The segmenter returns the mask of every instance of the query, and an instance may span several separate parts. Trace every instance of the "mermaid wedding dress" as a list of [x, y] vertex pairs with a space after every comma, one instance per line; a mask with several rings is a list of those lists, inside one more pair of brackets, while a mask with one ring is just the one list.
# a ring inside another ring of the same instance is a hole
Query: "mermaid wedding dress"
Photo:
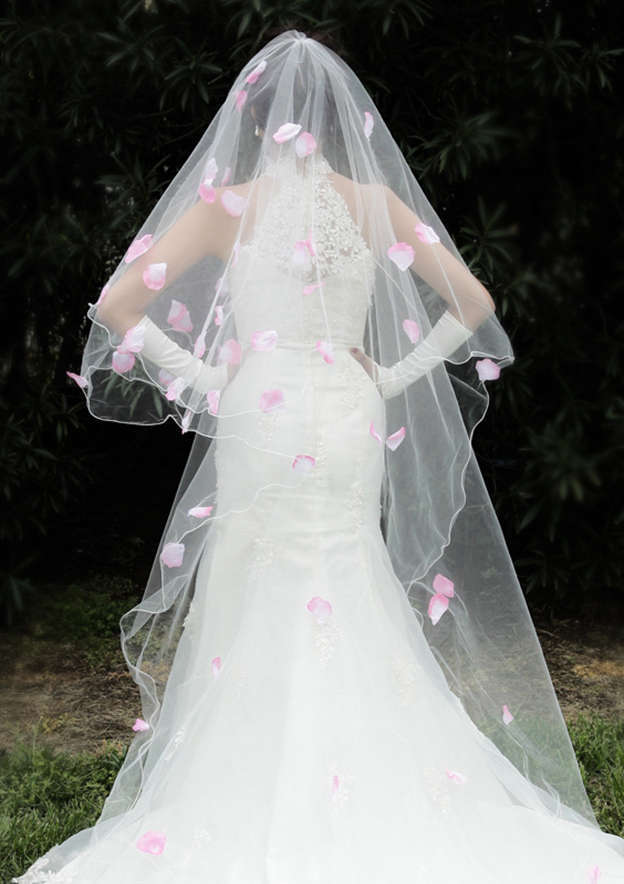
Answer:
[[[572, 884], [624, 882], [624, 863], [619, 838], [547, 813], [520, 772], [475, 725], [450, 688], [392, 566], [379, 522], [385, 448], [371, 432], [371, 422], [383, 440], [392, 433], [377, 385], [348, 350], [362, 345], [370, 294], [359, 282], [363, 269], [373, 270], [373, 258], [342, 200], [332, 196], [325, 185], [319, 228], [330, 233], [316, 240], [319, 251], [341, 242], [325, 280], [326, 317], [315, 299], [295, 297], [297, 281], [283, 275], [275, 258], [281, 234], [261, 238], [268, 259], [261, 265], [258, 236], [243, 245], [229, 281], [239, 338], [246, 341], [255, 328], [275, 327], [278, 344], [271, 352], [247, 349], [238, 371], [222, 393], [219, 410], [223, 423], [216, 441], [217, 512], [229, 512], [210, 532], [197, 569], [195, 592], [169, 678], [179, 689], [165, 692], [162, 712], [145, 765], [143, 791], [131, 809], [101, 826], [98, 837], [54, 875], [42, 859], [18, 881], [87, 884], [410, 884]], [[331, 324], [335, 363], [331, 372], [314, 348], [326, 320]], [[278, 388], [288, 406], [259, 412], [254, 405], [265, 390]], [[253, 257], [265, 270], [243, 285], [246, 263]], [[287, 452], [300, 452], [292, 464]]]

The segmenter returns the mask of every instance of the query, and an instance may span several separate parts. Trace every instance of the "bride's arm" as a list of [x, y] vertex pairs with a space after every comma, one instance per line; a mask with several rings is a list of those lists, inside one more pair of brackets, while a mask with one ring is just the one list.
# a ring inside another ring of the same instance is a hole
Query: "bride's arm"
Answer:
[[[410, 268], [444, 299], [449, 305], [424, 339], [419, 342], [408, 355], [391, 366], [381, 366], [360, 350], [354, 350], [353, 354], [378, 384], [382, 397], [389, 398], [398, 394], [407, 386], [430, 371], [472, 336], [474, 331], [495, 312], [495, 304], [488, 291], [472, 273], [439, 241], [422, 241], [416, 233], [432, 233], [417, 216], [390, 188], [384, 186], [384, 195], [391, 223], [397, 242], [409, 243], [415, 253]], [[427, 235], [426, 239], [436, 239]]]
[[[96, 306], [95, 319], [122, 336], [131, 328], [138, 327], [144, 336], [142, 354], [159, 366], [191, 383], [201, 391], [222, 387], [237, 369], [229, 363], [214, 367], [207, 364], [168, 337], [145, 313], [149, 303], [191, 266], [208, 255], [214, 255], [225, 261], [230, 253], [239, 231], [240, 218], [229, 215], [222, 206], [220, 196], [226, 189], [246, 197], [246, 185], [215, 187], [216, 197], [210, 204], [200, 199], [145, 252], [131, 262], [119, 280], [107, 290], [105, 297]], [[166, 283], [157, 293], [147, 287], [143, 279], [143, 274], [149, 264], [166, 262]]]
[[487, 290], [477, 278], [440, 242], [424, 243], [417, 235], [415, 228], [423, 225], [421, 219], [388, 187], [384, 187], [391, 225], [398, 241], [407, 243], [414, 249], [414, 260], [409, 269], [419, 276], [451, 306], [450, 312], [466, 326], [474, 330], [495, 311], [495, 303]]
[[[96, 319], [122, 335], [140, 320], [151, 301], [162, 293], [164, 289], [195, 263], [209, 255], [214, 255], [225, 261], [232, 248], [239, 230], [240, 218], [231, 216], [223, 209], [220, 197], [228, 189], [243, 196], [246, 185], [237, 186], [215, 187], [216, 198], [211, 204], [200, 199], [189, 209], [144, 253], [132, 261], [117, 282], [110, 287], [101, 303], [97, 305]], [[145, 286], [142, 276], [149, 264], [167, 262], [165, 286], [156, 292]]]

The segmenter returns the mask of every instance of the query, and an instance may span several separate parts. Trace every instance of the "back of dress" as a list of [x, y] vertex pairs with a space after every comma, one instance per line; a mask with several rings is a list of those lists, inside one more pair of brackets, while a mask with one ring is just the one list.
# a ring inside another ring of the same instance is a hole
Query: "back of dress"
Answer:
[[[92, 322], [79, 373], [73, 373], [91, 414], [101, 419], [143, 425], [171, 422], [194, 438], [141, 601], [122, 618], [122, 649], [140, 692], [145, 728], [135, 736], [101, 817], [114, 829], [147, 784], [157, 783], [186, 741], [211, 739], [214, 748], [249, 761], [247, 785], [264, 800], [271, 791], [278, 843], [304, 848], [287, 820], [309, 820], [312, 844], [320, 818], [298, 813], [297, 798], [314, 795], [312, 807], [323, 811], [327, 772], [341, 801], [344, 783], [362, 784], [354, 819], [385, 819], [383, 772], [368, 742], [350, 759], [348, 750], [386, 721], [401, 740], [378, 733], [398, 796], [402, 771], [411, 770], [414, 795], [423, 795], [442, 765], [462, 773], [449, 749], [465, 744], [476, 792], [504, 805], [502, 786], [518, 804], [596, 831], [596, 823], [531, 618], [472, 447], [473, 434], [490, 405], [490, 391], [515, 355], [488, 291], [467, 266], [358, 77], [338, 56], [300, 32], [287, 32], [264, 47], [238, 75], [226, 100], [134, 239], [87, 315]], [[205, 791], [221, 795], [218, 763], [224, 755], [216, 751], [206, 762]], [[297, 738], [307, 735], [311, 765], [299, 780]], [[413, 769], [421, 742], [425, 725], [432, 770]], [[236, 831], [260, 831], [241, 806]], [[256, 756], [243, 741], [247, 722], [255, 723], [250, 743], [267, 751]], [[335, 880], [366, 880], [347, 866]], [[282, 764], [271, 752], [282, 740], [289, 750]], [[281, 878], [307, 880], [294, 865]], [[234, 797], [251, 791], [238, 779]], [[448, 880], [461, 879], [461, 870], [449, 869]], [[397, 832], [406, 830], [388, 807]], [[161, 469], [172, 468], [165, 447]]]
[[362, 346], [365, 325], [372, 294], [375, 266], [373, 255], [357, 228], [344, 199], [331, 183], [332, 168], [323, 156], [314, 159], [314, 164], [303, 172], [294, 157], [286, 156], [280, 160], [267, 162], [265, 175], [256, 183], [257, 195], [256, 226], [249, 241], [241, 243], [229, 272], [230, 295], [238, 339], [244, 348], [253, 346], [253, 334], [267, 330], [274, 331], [278, 345], [321, 346], [329, 353], [333, 347]]

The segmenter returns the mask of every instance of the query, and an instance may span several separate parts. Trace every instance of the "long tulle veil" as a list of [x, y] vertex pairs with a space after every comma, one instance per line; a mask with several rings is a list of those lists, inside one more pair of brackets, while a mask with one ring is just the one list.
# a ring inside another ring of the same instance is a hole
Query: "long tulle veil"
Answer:
[[[306, 238], [293, 243], [289, 236], [301, 220], [304, 202], [294, 196], [285, 215], [273, 211], [281, 188], [322, 170], [330, 176], [374, 256], [373, 270], [355, 254], [348, 257], [349, 272], [371, 293], [362, 347], [380, 369], [377, 378], [386, 409], [386, 429], [370, 425], [371, 444], [383, 445], [385, 470], [379, 509], [388, 555], [432, 652], [428, 678], [446, 682], [472, 719], [496, 774], [517, 802], [594, 829], [597, 825], [534, 627], [472, 447], [474, 432], [488, 410], [490, 385], [501, 384], [515, 354], [485, 289], [470, 271], [413, 174], [375, 104], [352, 69], [331, 48], [290, 29], [266, 44], [238, 73], [225, 100], [194, 149], [129, 244], [122, 260], [86, 313], [92, 322], [79, 371], [70, 373], [83, 392], [89, 412], [98, 419], [148, 426], [171, 419], [195, 438], [140, 602], [121, 618], [122, 647], [130, 671], [140, 690], [142, 729], [137, 731], [97, 824], [50, 851], [48, 868], [59, 868], [91, 839], [99, 840], [131, 813], [141, 789], [151, 788], [150, 773], [176, 742], [176, 697], [184, 693], [184, 662], [171, 666], [182, 636], [195, 594], [203, 591], [195, 581], [199, 559], [218, 545], [221, 527], [249, 508], [268, 486], [228, 483], [229, 495], [220, 495], [216, 440], [248, 452], [250, 441], [235, 435], [236, 417], [219, 408], [220, 391], [240, 380], [237, 369], [249, 348], [271, 350], [274, 329], [240, 323], [230, 281], [238, 273], [236, 290], [252, 289], [269, 242], [277, 270], [287, 278], [307, 267], [310, 273], [298, 301], [284, 306], [292, 328], [305, 327], [307, 312], [341, 296], [330, 267], [315, 261], [315, 219]], [[447, 309], [469, 330], [469, 335], [418, 379], [384, 396], [384, 371], [396, 366], [422, 341]], [[136, 325], [144, 313], [191, 357], [203, 363], [202, 373], [182, 380], [147, 358]], [[309, 452], [272, 450], [270, 446], [257, 453], [283, 465], [284, 485], [307, 481]], [[332, 328], [316, 343], [319, 357], [332, 371]], [[332, 260], [345, 262], [338, 231]], [[121, 327], [120, 316], [138, 320]], [[141, 500], [132, 501], [141, 520]]]

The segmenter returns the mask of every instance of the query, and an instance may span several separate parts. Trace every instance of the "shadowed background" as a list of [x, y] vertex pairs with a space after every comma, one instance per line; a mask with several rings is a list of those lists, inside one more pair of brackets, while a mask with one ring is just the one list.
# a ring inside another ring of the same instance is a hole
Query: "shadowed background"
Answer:
[[[357, 71], [425, 192], [473, 272], [491, 292], [517, 358], [490, 389], [491, 409], [473, 437], [476, 453], [550, 667], [596, 811], [604, 828], [624, 834], [624, 468], [623, 324], [620, 305], [624, 280], [622, 56], [617, 4], [588, 0], [583, 4], [361, 0], [349, 3], [192, 2], [187, 0], [93, 3], [12, 1], [0, 23], [0, 114], [3, 143], [3, 258], [0, 464], [2, 493], [0, 583], [4, 685], [0, 690], [0, 846], [12, 875], [22, 868], [35, 831], [41, 831], [40, 852], [90, 822], [109, 788], [130, 736], [138, 699], [119, 650], [119, 617], [140, 598], [192, 440], [171, 421], [151, 429], [98, 421], [87, 413], [83, 395], [65, 371], [78, 371], [89, 322], [85, 315], [139, 228], [212, 119], [241, 67], [270, 38], [291, 26], [324, 41]], [[17, 737], [33, 732], [32, 743], [12, 748]], [[53, 809], [65, 799], [71, 811]], [[68, 748], [72, 756], [46, 754]]]

